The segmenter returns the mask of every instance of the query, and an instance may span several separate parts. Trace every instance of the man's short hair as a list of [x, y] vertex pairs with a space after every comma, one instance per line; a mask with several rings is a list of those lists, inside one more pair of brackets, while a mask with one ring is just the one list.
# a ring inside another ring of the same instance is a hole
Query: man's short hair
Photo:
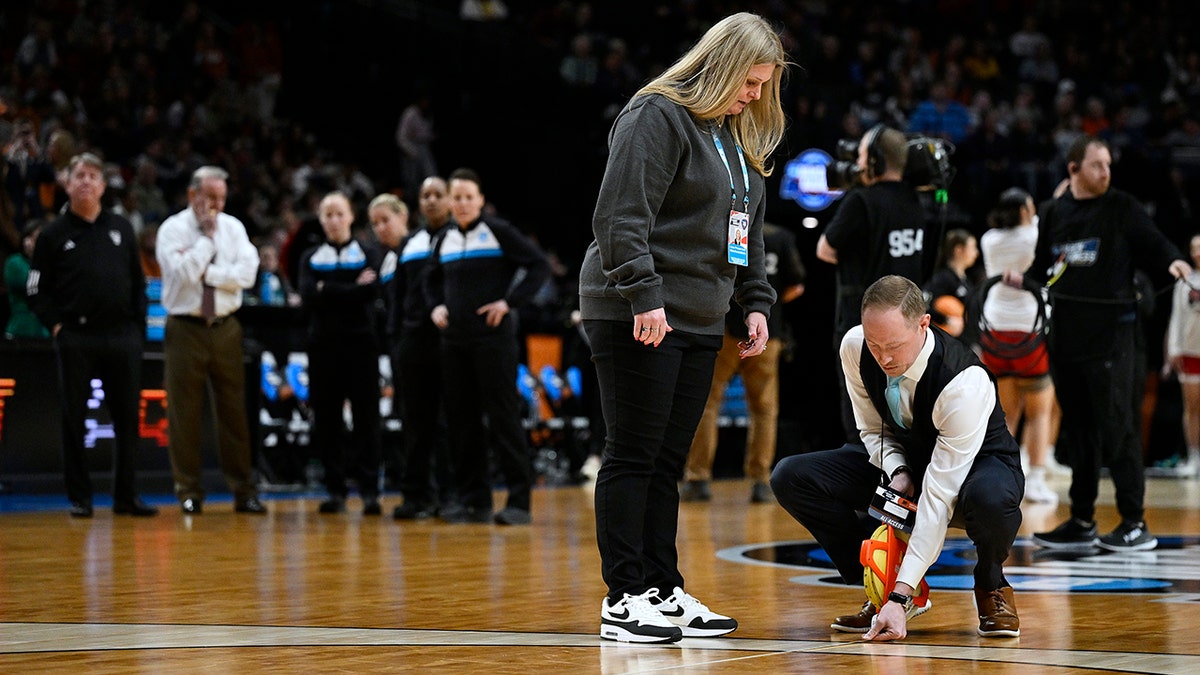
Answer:
[[68, 166], [68, 174], [73, 173], [79, 164], [84, 164], [90, 166], [102, 172], [104, 171], [104, 161], [97, 155], [90, 152], [83, 152], [73, 156], [69, 161]]
[[1094, 136], [1086, 135], [1081, 135], [1075, 139], [1069, 147], [1066, 153], [1065, 158], [1068, 165], [1082, 163], [1089, 146], [1096, 145], [1103, 147], [1111, 152], [1108, 143], [1102, 139]]
[[861, 309], [864, 315], [868, 309], [880, 309], [885, 310], [899, 308], [903, 316], [910, 321], [917, 322], [926, 312], [927, 304], [919, 286], [907, 278], [897, 275], [890, 275], [881, 278], [870, 285], [864, 292]]
[[903, 132], [890, 128], [886, 128], [881, 131], [877, 141], [881, 153], [888, 169], [903, 173], [907, 163], [907, 138]]
[[199, 189], [205, 179], [213, 179], [225, 181], [229, 176], [228, 172], [221, 168], [216, 166], [207, 165], [197, 168], [192, 175], [188, 187], [192, 189]]

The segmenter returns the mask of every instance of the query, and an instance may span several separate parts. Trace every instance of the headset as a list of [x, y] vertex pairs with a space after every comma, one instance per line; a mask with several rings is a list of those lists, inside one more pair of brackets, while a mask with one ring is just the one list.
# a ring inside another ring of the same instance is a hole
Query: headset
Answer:
[[880, 141], [880, 137], [887, 128], [884, 124], [877, 124], [870, 129], [864, 137], [867, 143], [867, 159], [866, 176], [871, 179], [877, 178], [887, 171], [887, 164]]

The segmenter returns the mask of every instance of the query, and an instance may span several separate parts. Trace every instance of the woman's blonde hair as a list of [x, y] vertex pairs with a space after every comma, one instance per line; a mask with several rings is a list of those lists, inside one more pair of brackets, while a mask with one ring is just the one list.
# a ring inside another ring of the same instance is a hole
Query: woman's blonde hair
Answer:
[[753, 65], [773, 64], [773, 76], [763, 84], [761, 97], [748, 105], [743, 112], [730, 118], [730, 131], [743, 150], [750, 165], [763, 176], [770, 176], [768, 158], [782, 139], [785, 128], [785, 119], [780, 100], [780, 82], [788, 63], [779, 36], [763, 17], [750, 13], [738, 13], [725, 18], [710, 28], [690, 50], [664, 72], [641, 89], [634, 97], [658, 93], [684, 107], [700, 120], [719, 121], [734, 103]]
[[402, 217], [407, 218], [409, 214], [409, 210], [406, 204], [394, 194], [390, 193], [382, 193], [371, 200], [368, 206], [368, 214], [378, 207], [384, 207], [389, 209]]

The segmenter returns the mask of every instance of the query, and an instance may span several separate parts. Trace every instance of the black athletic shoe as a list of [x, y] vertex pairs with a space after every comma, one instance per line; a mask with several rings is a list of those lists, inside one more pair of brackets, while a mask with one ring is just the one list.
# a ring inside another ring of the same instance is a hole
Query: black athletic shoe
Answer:
[[1115, 530], [1099, 539], [1098, 546], [1104, 549], [1112, 551], [1144, 551], [1156, 548], [1158, 541], [1147, 529], [1144, 521], [1131, 521], [1123, 520]]
[[1072, 517], [1050, 532], [1035, 533], [1031, 539], [1036, 545], [1053, 549], [1093, 549], [1098, 543], [1096, 522], [1088, 522]]

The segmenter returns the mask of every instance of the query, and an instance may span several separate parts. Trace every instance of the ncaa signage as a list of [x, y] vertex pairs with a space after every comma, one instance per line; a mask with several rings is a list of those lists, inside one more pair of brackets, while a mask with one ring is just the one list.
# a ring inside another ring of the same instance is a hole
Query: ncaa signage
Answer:
[[787, 163], [785, 169], [780, 188], [780, 198], [793, 200], [808, 211], [821, 211], [843, 195], [843, 191], [829, 190], [826, 175], [826, 168], [833, 160], [829, 154], [819, 149], [808, 149]]
[[[1016, 539], [1003, 571], [1016, 592], [1103, 593], [1200, 594], [1200, 536], [1160, 536], [1158, 547], [1151, 551], [1129, 552], [1112, 552], [1096, 549], [1081, 552], [1055, 551], [1034, 546], [1026, 537]], [[825, 551], [814, 541], [754, 544], [722, 550], [718, 554], [719, 558], [738, 563], [784, 567], [815, 573], [793, 578], [792, 582], [809, 585], [828, 585], [845, 586]], [[948, 538], [939, 556], [924, 577], [932, 590], [972, 590], [976, 555], [974, 544], [967, 538]]]

